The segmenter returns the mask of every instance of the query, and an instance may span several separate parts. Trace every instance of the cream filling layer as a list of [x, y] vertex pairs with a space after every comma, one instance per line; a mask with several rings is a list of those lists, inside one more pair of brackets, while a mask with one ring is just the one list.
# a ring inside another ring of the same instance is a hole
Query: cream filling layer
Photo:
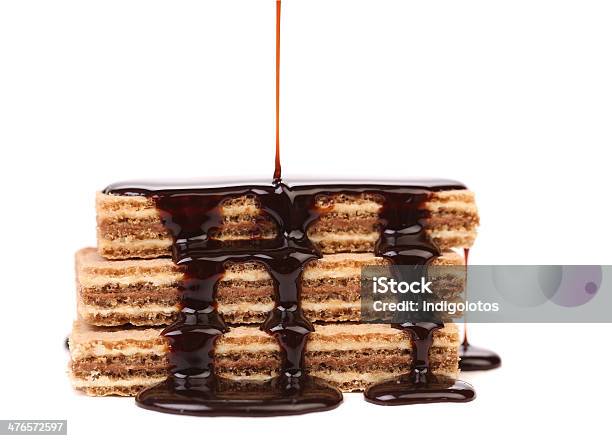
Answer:
[[145, 306], [131, 306], [125, 305], [108, 308], [100, 307], [92, 305], [87, 305], [80, 303], [79, 306], [79, 312], [85, 315], [90, 314], [94, 314], [100, 316], [111, 316], [116, 314], [120, 314], [130, 316], [141, 316], [149, 314], [165, 314], [170, 315], [180, 310], [179, 304], [170, 306], [152, 305], [144, 307]]
[[168, 347], [162, 344], [158, 345], [154, 345], [145, 348], [134, 346], [127, 346], [120, 348], [110, 348], [101, 343], [92, 343], [85, 345], [80, 345], [78, 344], [71, 348], [71, 357], [73, 361], [77, 361], [83, 359], [91, 357], [106, 357], [125, 356], [129, 357], [139, 355], [155, 355], [164, 356], [168, 351]]
[[100, 375], [95, 378], [91, 378], [85, 379], [72, 376], [71, 381], [74, 388], [101, 387], [121, 387], [146, 386], [156, 384], [164, 381], [167, 377], [166, 375], [160, 376], [146, 376], [132, 377], [128, 379], [112, 378], [114, 377]]

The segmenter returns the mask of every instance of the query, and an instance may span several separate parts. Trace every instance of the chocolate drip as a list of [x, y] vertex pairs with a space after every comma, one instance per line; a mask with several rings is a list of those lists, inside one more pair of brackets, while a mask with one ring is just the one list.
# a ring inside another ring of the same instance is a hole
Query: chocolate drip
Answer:
[[[193, 414], [234, 415], [244, 414], [275, 415], [302, 413], [335, 408], [342, 400], [342, 394], [335, 389], [307, 377], [303, 371], [303, 354], [307, 336], [315, 328], [305, 317], [301, 308], [299, 287], [304, 264], [321, 255], [307, 237], [306, 230], [317, 217], [310, 192], [304, 194], [296, 193], [280, 181], [268, 186], [257, 185], [183, 191], [166, 191], [155, 193], [153, 198], [162, 215], [163, 222], [173, 236], [173, 261], [178, 264], [185, 264], [187, 276], [182, 297], [183, 307], [179, 320], [163, 331], [171, 344], [171, 378], [162, 385], [145, 391], [136, 398], [142, 407], [168, 412], [188, 412]], [[275, 306], [261, 328], [275, 336], [280, 346], [282, 359], [280, 374], [278, 379], [256, 386], [266, 398], [265, 402], [256, 394], [247, 396], [239, 392], [232, 393], [227, 390], [242, 390], [242, 387], [229, 387], [223, 395], [219, 388], [220, 381], [214, 373], [213, 357], [214, 343], [227, 329], [217, 311], [214, 298], [217, 284], [223, 274], [226, 262], [256, 261], [264, 265], [272, 277], [275, 294]], [[224, 200], [242, 196], [257, 197], [261, 210], [275, 222], [279, 234], [273, 239], [250, 241], [234, 244], [229, 248], [222, 242], [212, 238], [212, 233], [220, 228], [222, 221], [220, 206]]]
[[495, 369], [501, 366], [501, 358], [498, 354], [491, 350], [474, 346], [469, 343], [465, 337], [459, 348], [460, 363], [459, 366], [462, 371], [478, 371]]
[[407, 323], [400, 326], [412, 335], [414, 358], [410, 373], [401, 376], [392, 380], [370, 386], [364, 393], [366, 401], [380, 405], [400, 405], [442, 402], [465, 402], [473, 400], [475, 396], [474, 390], [468, 383], [443, 376], [435, 375], [430, 371], [429, 360], [429, 350], [433, 342], [433, 334], [435, 330], [442, 328], [442, 324], [425, 322], [423, 323]]
[[[475, 392], [471, 385], [465, 382], [432, 373], [429, 364], [429, 352], [432, 346], [435, 331], [444, 327], [443, 323], [434, 322], [435, 318], [423, 316], [424, 322], [406, 322], [395, 326], [410, 334], [413, 342], [412, 365], [409, 373], [388, 381], [370, 386], [364, 392], [365, 400], [371, 403], [381, 405], [400, 405], [442, 402], [467, 402], [475, 399]], [[398, 244], [406, 240], [408, 234], [417, 227], [404, 225], [402, 229], [391, 235], [399, 238], [398, 243], [389, 247], [390, 252], [384, 254], [384, 246], [381, 241], [376, 246], [376, 253], [388, 257], [394, 265], [419, 265], [416, 271], [426, 271], [426, 264], [439, 253], [433, 253], [428, 257], [423, 252], [431, 251], [431, 247], [418, 253], [410, 244], [404, 249]], [[402, 273], [395, 276], [402, 277]]]
[[[498, 354], [491, 350], [471, 345], [468, 340], [467, 323], [464, 323], [464, 337], [462, 343], [459, 348], [460, 364], [460, 369], [463, 371], [472, 371], [489, 370], [497, 368], [501, 366], [501, 359]], [[466, 270], [466, 274], [469, 256], [469, 249], [465, 248], [464, 251]]]

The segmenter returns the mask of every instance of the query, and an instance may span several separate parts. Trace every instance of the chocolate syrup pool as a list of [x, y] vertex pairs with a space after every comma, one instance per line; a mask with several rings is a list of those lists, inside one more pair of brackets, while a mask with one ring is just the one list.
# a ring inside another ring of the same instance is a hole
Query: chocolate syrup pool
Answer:
[[[310, 260], [321, 258], [321, 253], [307, 236], [307, 229], [325, 212], [315, 206], [318, 197], [342, 193], [351, 195], [376, 194], [384, 201], [379, 216], [381, 232], [375, 247], [375, 254], [386, 258], [396, 265], [426, 265], [440, 253], [425, 234], [423, 204], [431, 192], [465, 188], [461, 183], [450, 181], [427, 181], [396, 183], [312, 183], [290, 186], [281, 180], [279, 131], [280, 3], [276, 2], [276, 161], [272, 183], [240, 184], [235, 185], [213, 184], [183, 186], [170, 184], [138, 183], [113, 185], [105, 189], [107, 194], [151, 196], [173, 240], [173, 261], [187, 269], [182, 284], [182, 308], [177, 320], [162, 332], [170, 344], [170, 375], [164, 382], [139, 392], [136, 403], [143, 408], [169, 413], [209, 416], [264, 416], [300, 414], [333, 409], [342, 403], [343, 395], [338, 389], [308, 374], [304, 367], [304, 356], [308, 335], [315, 330], [302, 311], [300, 287], [304, 267]], [[275, 306], [261, 327], [275, 338], [280, 348], [281, 364], [278, 376], [266, 382], [234, 381], [217, 377], [214, 365], [215, 342], [228, 329], [217, 309], [215, 295], [227, 263], [253, 261], [264, 265], [273, 279]], [[391, 405], [448, 401], [452, 402], [471, 401], [476, 394], [468, 383], [437, 377], [429, 371], [429, 352], [435, 331], [444, 325], [433, 323], [405, 323], [398, 326], [411, 335], [413, 343], [412, 366], [406, 366], [409, 373], [392, 381], [370, 386], [365, 393], [366, 400], [375, 404]], [[220, 207], [224, 201], [244, 196], [257, 198], [261, 213], [275, 222], [278, 235], [272, 239], [258, 239], [228, 244], [213, 238], [224, 222]]]

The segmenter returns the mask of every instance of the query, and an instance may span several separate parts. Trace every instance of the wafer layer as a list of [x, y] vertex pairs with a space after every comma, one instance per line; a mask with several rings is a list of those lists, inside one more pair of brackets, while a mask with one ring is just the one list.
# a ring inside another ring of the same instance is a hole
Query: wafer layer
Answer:
[[[126, 324], [141, 325], [160, 325], [172, 323], [180, 310], [182, 267], [175, 265], [169, 258], [145, 260], [107, 260], [99, 256], [93, 248], [86, 248], [76, 253], [76, 262], [79, 315], [88, 323], [99, 326], [114, 326]], [[361, 270], [366, 265], [385, 265], [385, 260], [368, 253], [349, 253], [343, 254], [327, 255], [306, 265], [302, 279], [302, 306], [307, 317], [314, 322], [360, 321], [361, 312]], [[272, 278], [262, 265], [254, 262], [230, 265], [218, 285], [216, 296], [219, 310], [226, 322], [239, 324], [263, 322], [274, 306]], [[464, 279], [462, 272], [457, 278], [447, 281], [444, 289], [436, 289], [436, 293], [450, 298], [463, 290]], [[436, 259], [432, 265], [463, 265], [463, 259], [455, 253], [447, 252]]]
[[[172, 238], [162, 223], [161, 218], [152, 198], [141, 196], [126, 196], [98, 193], [96, 199], [98, 238], [98, 249], [101, 255], [111, 259], [168, 257], [171, 253]], [[322, 215], [308, 230], [309, 237], [325, 253], [358, 252], [372, 252], [379, 235], [379, 213], [382, 207], [382, 199], [380, 195], [364, 193], [360, 195], [339, 194], [334, 196], [320, 196], [315, 205], [322, 210]], [[442, 250], [454, 247], [470, 248], [474, 240], [479, 220], [473, 193], [467, 190], [450, 190], [431, 193], [423, 208], [428, 213], [425, 228], [432, 241]], [[227, 241], [273, 238], [276, 232], [274, 223], [260, 212], [257, 201], [252, 197], [246, 196], [225, 201], [220, 208], [224, 226], [212, 235], [215, 239]]]
[[[114, 395], [133, 395], [143, 388], [157, 383], [165, 379], [169, 368], [169, 348], [165, 339], [160, 334], [161, 328], [131, 329], [91, 327], [82, 322], [75, 322], [69, 343], [71, 358], [70, 368], [73, 387], [93, 396]], [[412, 361], [412, 345], [409, 334], [385, 325], [359, 324], [316, 325], [315, 332], [310, 335], [305, 354], [306, 370], [312, 375], [324, 379], [344, 391], [361, 390], [373, 383], [383, 381], [408, 372]], [[277, 340], [255, 327], [235, 327], [218, 339], [216, 347], [215, 369], [221, 377], [238, 380], [266, 380], [276, 375], [280, 365], [280, 355]], [[432, 347], [429, 354], [432, 371], [436, 374], [455, 378], [458, 373], [458, 336], [456, 327], [451, 324], [435, 333]]]

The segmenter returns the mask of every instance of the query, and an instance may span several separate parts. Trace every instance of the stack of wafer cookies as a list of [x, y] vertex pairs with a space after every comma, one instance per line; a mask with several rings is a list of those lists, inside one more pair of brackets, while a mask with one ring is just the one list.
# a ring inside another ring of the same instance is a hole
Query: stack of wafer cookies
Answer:
[[[185, 269], [170, 260], [172, 239], [153, 200], [144, 196], [127, 196], [98, 193], [97, 200], [98, 247], [82, 249], [76, 255], [78, 317], [69, 342], [71, 358], [70, 371], [74, 387], [90, 395], [134, 395], [142, 389], [165, 379], [169, 368], [167, 340], [160, 335], [164, 326], [174, 321], [181, 308], [181, 286]], [[360, 291], [361, 269], [366, 265], [385, 265], [385, 260], [372, 254], [379, 232], [378, 213], [383, 205], [380, 197], [371, 194], [353, 195], [336, 194], [318, 199], [316, 204], [325, 212], [307, 233], [324, 254], [323, 258], [308, 263], [302, 277], [302, 306], [308, 319], [315, 323], [315, 332], [309, 336], [305, 354], [306, 367], [311, 375], [324, 379], [345, 391], [363, 390], [368, 385], [408, 372], [413, 351], [410, 335], [390, 326], [359, 323], [361, 310]], [[259, 380], [274, 377], [280, 363], [277, 341], [259, 328], [274, 305], [272, 279], [263, 266], [254, 262], [229, 264], [217, 288], [218, 309], [231, 330], [216, 341], [215, 368], [218, 375], [225, 378]], [[478, 216], [472, 193], [466, 190], [433, 191], [425, 204], [427, 215], [425, 227], [430, 240], [443, 251], [432, 265], [461, 265], [464, 261], [452, 248], [469, 248], [475, 239]], [[223, 227], [215, 232], [217, 240], [227, 241], [269, 238], [275, 235], [274, 223], [259, 211], [257, 200], [250, 196], [226, 201], [222, 204]], [[453, 324], [436, 331], [429, 355], [432, 372], [454, 377], [458, 374], [458, 334]]]

